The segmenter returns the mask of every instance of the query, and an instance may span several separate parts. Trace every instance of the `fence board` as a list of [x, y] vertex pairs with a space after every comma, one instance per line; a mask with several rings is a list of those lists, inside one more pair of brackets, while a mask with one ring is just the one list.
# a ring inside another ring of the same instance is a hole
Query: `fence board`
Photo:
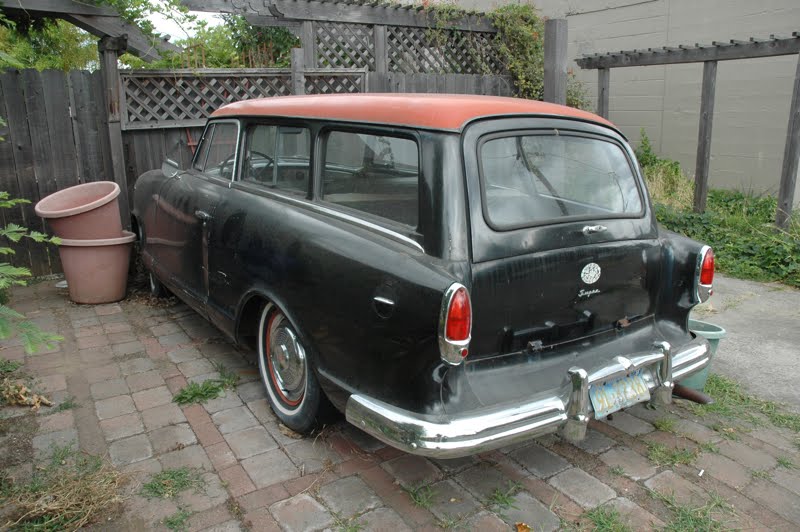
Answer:
[[[11, 134], [10, 129], [7, 125], [1, 129], [5, 141], [0, 142], [0, 166], [4, 171], [0, 172], [0, 190], [8, 192], [10, 198], [23, 198], [16, 175], [14, 156], [15, 148], [14, 139]], [[29, 266], [31, 262], [29, 251], [29, 243], [26, 239], [18, 243], [2, 243], [14, 250], [14, 255], [0, 257], [0, 262], [8, 262], [16, 266]], [[24, 226], [26, 224], [24, 212], [26, 206], [19, 206], [0, 210], [3, 226], [13, 223]], [[0, 112], [4, 118], [10, 116], [5, 104], [4, 82], [9, 78], [0, 76]]]
[[[22, 75], [19, 71], [8, 71], [0, 76], [6, 103], [7, 119], [9, 126], [9, 140], [13, 143], [14, 169], [18, 183], [19, 197], [27, 199], [32, 203], [23, 207], [24, 221], [27, 228], [43, 231], [44, 226], [41, 220], [35, 215], [34, 205], [40, 198], [34, 171], [34, 155], [26, 111], [25, 98], [20, 83]], [[29, 267], [33, 275], [44, 275], [50, 273], [48, 252], [43, 245], [28, 245], [30, 261]]]

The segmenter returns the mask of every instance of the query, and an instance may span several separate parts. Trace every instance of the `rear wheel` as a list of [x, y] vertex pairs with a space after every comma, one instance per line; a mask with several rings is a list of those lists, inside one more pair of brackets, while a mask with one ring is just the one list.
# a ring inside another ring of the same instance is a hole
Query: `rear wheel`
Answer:
[[267, 304], [262, 310], [259, 328], [258, 347], [259, 369], [272, 409], [280, 420], [288, 427], [298, 432], [304, 433], [314, 428], [317, 422], [321, 402], [325, 401], [309, 358], [309, 354], [299, 337], [298, 333], [283, 313], [272, 304]]

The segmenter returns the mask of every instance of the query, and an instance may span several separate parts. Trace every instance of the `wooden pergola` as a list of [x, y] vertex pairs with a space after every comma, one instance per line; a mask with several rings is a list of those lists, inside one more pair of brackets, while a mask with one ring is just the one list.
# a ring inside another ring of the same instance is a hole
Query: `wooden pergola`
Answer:
[[[680, 45], [676, 47], [649, 48], [587, 55], [576, 61], [582, 69], [598, 69], [598, 114], [608, 118], [610, 70], [614, 68], [703, 62], [704, 63], [695, 179], [694, 210], [702, 213], [705, 209], [708, 190], [708, 178], [717, 66], [718, 61], [748, 59], [800, 54], [800, 33], [794, 32], [790, 38], [772, 35], [767, 39], [751, 38], [747, 41], [733, 40], [726, 42], [714, 42], [710, 45], [696, 44], [692, 46]], [[791, 218], [800, 154], [800, 60], [799, 56], [792, 96], [778, 198], [776, 226], [786, 228]]]
[[118, 67], [119, 54], [129, 51], [147, 61], [152, 61], [160, 57], [160, 53], [166, 51], [179, 52], [180, 48], [163, 39], [149, 37], [120, 17], [118, 12], [112, 8], [95, 6], [74, 0], [0, 0], [0, 9], [13, 15], [26, 14], [32, 17], [61, 18], [98, 37], [98, 48], [107, 108], [107, 127], [112, 165], [113, 179], [121, 188], [120, 203], [122, 220], [130, 220], [120, 112], [121, 106], [120, 77]]

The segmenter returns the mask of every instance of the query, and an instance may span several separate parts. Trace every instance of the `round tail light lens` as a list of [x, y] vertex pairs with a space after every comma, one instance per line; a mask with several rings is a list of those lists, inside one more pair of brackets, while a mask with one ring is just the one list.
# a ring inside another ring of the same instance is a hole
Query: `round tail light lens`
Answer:
[[458, 289], [451, 299], [447, 315], [446, 330], [446, 339], [450, 341], [461, 341], [470, 339], [471, 327], [471, 308], [470, 299], [465, 288]]
[[703, 258], [700, 275], [700, 284], [705, 285], [712, 285], [714, 276], [715, 264], [714, 254], [713, 250], [709, 249], [708, 250]]

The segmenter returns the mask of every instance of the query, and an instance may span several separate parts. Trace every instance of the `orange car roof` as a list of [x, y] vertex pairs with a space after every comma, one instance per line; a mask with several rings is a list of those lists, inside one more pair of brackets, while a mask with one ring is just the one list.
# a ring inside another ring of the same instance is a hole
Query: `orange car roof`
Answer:
[[593, 122], [615, 128], [609, 121], [592, 113], [561, 105], [517, 98], [471, 95], [431, 94], [364, 93], [356, 94], [312, 95], [276, 97], [246, 100], [226, 105], [214, 112], [211, 117], [252, 116], [267, 116], [296, 117], [376, 123], [432, 129], [459, 130], [472, 120], [483, 117], [517, 115], [532, 115], [574, 118]]

